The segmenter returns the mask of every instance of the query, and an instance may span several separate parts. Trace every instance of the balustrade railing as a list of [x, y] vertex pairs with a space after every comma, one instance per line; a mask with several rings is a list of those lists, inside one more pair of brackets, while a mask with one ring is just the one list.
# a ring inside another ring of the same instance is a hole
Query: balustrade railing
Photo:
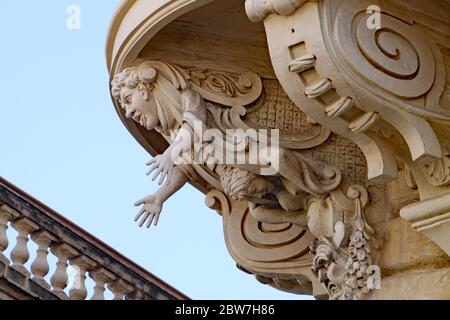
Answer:
[[[76, 225], [0, 177], [0, 278], [8, 278], [8, 273], [19, 288], [25, 291], [38, 287], [48, 293], [45, 298], [80, 300], [90, 299], [95, 300], [105, 300], [105, 289], [109, 290], [114, 300], [179, 299], [189, 299], [187, 297]], [[30, 240], [35, 243], [37, 248], [30, 267], [25, 267], [30, 258]], [[67, 288], [69, 282], [68, 269], [69, 264], [75, 271], [72, 288]], [[56, 266], [52, 268], [53, 272], [50, 277], [49, 255], [53, 255], [56, 259]], [[17, 231], [17, 236], [15, 240], [8, 236], [8, 227]], [[87, 288], [87, 276], [94, 282], [93, 288]], [[5, 254], [12, 245], [9, 256]]]

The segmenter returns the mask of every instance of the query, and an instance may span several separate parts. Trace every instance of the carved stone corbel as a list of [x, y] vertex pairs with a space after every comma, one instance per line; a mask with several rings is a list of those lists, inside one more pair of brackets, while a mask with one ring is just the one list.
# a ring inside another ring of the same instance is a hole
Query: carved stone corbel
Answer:
[[305, 204], [304, 211], [293, 213], [288, 211], [275, 213], [269, 209], [264, 212], [253, 213], [255, 206], [249, 202], [235, 200], [217, 190], [209, 192], [206, 198], [206, 205], [219, 211], [223, 218], [225, 238], [228, 250], [240, 269], [255, 275], [258, 280], [282, 290], [302, 294], [314, 293], [314, 297], [346, 300], [363, 299], [371, 290], [380, 289], [381, 273], [379, 266], [372, 263], [377, 246], [373, 228], [368, 225], [363, 211], [368, 204], [369, 196], [365, 188], [357, 185], [342, 186], [324, 197], [311, 196]]
[[290, 223], [270, 224], [259, 222], [250, 214], [247, 202], [231, 199], [219, 190], [213, 190], [207, 194], [205, 202], [207, 206], [220, 212], [223, 220], [224, 235], [228, 250], [240, 269], [254, 275], [260, 281], [282, 290], [300, 294], [312, 294], [319, 299], [327, 296], [327, 290], [318, 282], [311, 269], [312, 257], [308, 248], [314, 238], [311, 233], [304, 228]]
[[[239, 1], [187, 1], [169, 0], [164, 8], [144, 0], [132, 1], [141, 4], [130, 9], [147, 8], [140, 21], [132, 21], [133, 14], [120, 15], [117, 32], [110, 42], [112, 92], [119, 115], [131, 132], [152, 155], [164, 155], [168, 143], [170, 148], [180, 128], [196, 119], [206, 128], [226, 133], [227, 129], [279, 130], [279, 171], [261, 174], [261, 163], [240, 165], [206, 161], [213, 153], [191, 165], [173, 167], [177, 178], [168, 190], [162, 190], [141, 200], [143, 219], [158, 217], [164, 201], [188, 181], [207, 195], [206, 205], [221, 212], [227, 248], [240, 269], [254, 275], [257, 280], [281, 290], [301, 294], [313, 293], [317, 298], [359, 299], [405, 295], [391, 289], [406, 277], [418, 279], [412, 270], [418, 266], [445, 268], [447, 261], [439, 265], [443, 252], [397, 216], [399, 212], [418, 231], [428, 236], [448, 253], [450, 172], [448, 156], [450, 131], [450, 92], [447, 75], [450, 47], [448, 43], [449, 30], [438, 9], [447, 6], [438, 0], [432, 0], [425, 10], [404, 0], [246, 0], [245, 7], [248, 18], [254, 22], [263, 22], [266, 38], [259, 25], [249, 25]], [[229, 18], [240, 22], [225, 31], [212, 21]], [[376, 13], [381, 19], [380, 27], [374, 30], [367, 23]], [[203, 146], [209, 151], [216, 146], [209, 137]], [[223, 16], [214, 9], [218, 5], [227, 9]], [[189, 32], [177, 33], [179, 26], [189, 26]], [[206, 17], [202, 26], [190, 19]], [[380, 289], [380, 273], [388, 285]], [[409, 295], [418, 298], [424, 286]], [[248, 144], [243, 143], [239, 151], [248, 152]], [[230, 143], [230, 135], [225, 134], [224, 144]], [[421, 244], [409, 246], [408, 239]], [[171, 61], [161, 62], [168, 55]]]
[[[379, 2], [369, 1], [266, 1], [262, 2], [247, 0], [246, 5], [247, 13], [251, 21], [264, 21], [271, 58], [277, 77], [292, 100], [309, 116], [333, 131], [348, 138], [359, 145], [367, 159], [369, 179], [397, 179], [396, 161], [386, 137], [393, 138], [379, 133], [386, 127], [395, 127], [397, 137], [407, 142], [403, 148], [411, 153], [413, 161], [428, 164], [442, 156], [438, 133], [431, 124], [447, 126], [450, 122], [450, 113], [440, 106], [439, 99], [444, 89], [445, 70], [442, 64], [442, 55], [436, 45], [426, 40], [417, 29], [402, 17], [394, 18], [399, 15], [394, 2], [380, 4], [382, 11], [381, 28], [379, 32], [369, 29], [365, 22], [371, 17], [366, 8]], [[395, 54], [402, 58], [396, 62]], [[418, 63], [420, 59], [422, 66], [419, 71]]]
[[[445, 62], [448, 58], [448, 23], [441, 21], [439, 26], [428, 23], [438, 5], [434, 4], [417, 11], [407, 9], [407, 5], [399, 1], [333, 0], [309, 1], [256, 1], [246, 0], [247, 15], [251, 21], [264, 21], [270, 55], [276, 76], [289, 97], [307, 115], [325, 127], [357, 144], [367, 160], [368, 178], [371, 183], [384, 183], [398, 179], [398, 158], [404, 161], [415, 178], [420, 181], [418, 189], [422, 201], [433, 198], [424, 203], [428, 209], [423, 211], [423, 204], [412, 204], [402, 210], [402, 217], [412, 222], [417, 230], [427, 235], [448, 252], [448, 219], [445, 215], [449, 201], [445, 195], [450, 192], [449, 181], [448, 141], [450, 124], [448, 77]], [[368, 25], [375, 13], [381, 24], [375, 28]], [[420, 224], [416, 213], [420, 206], [424, 218]]]

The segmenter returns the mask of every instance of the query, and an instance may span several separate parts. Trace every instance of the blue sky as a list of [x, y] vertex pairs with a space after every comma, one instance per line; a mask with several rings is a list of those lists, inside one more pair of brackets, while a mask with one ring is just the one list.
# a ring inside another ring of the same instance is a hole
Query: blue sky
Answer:
[[[1, 72], [2, 99], [0, 106], [0, 175], [62, 214], [190, 297], [196, 299], [298, 299], [303, 297], [284, 293], [259, 283], [252, 277], [238, 270], [225, 247], [220, 216], [204, 206], [204, 195], [190, 186], [186, 186], [165, 204], [158, 226], [151, 230], [138, 228], [133, 219], [138, 209], [132, 205], [135, 201], [156, 190], [157, 185], [146, 176], [146, 162], [150, 157], [122, 125], [112, 105], [108, 91], [108, 76], [104, 54], [104, 46], [108, 25], [118, 1], [112, 0], [43, 0], [37, 1], [1, 0], [0, 4]], [[66, 27], [67, 7], [74, 4], [81, 8], [81, 30], [71, 31]]]

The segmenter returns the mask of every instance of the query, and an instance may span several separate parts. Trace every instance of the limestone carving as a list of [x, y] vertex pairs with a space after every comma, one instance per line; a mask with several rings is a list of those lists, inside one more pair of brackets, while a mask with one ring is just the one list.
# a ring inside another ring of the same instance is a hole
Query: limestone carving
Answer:
[[310, 1], [318, 1], [316, 0], [247, 0], [245, 4], [246, 6], [246, 10], [250, 20], [253, 22], [258, 22], [264, 19], [269, 13], [274, 13], [282, 15], [287, 16], [291, 14], [298, 8], [302, 6], [305, 2]]
[[255, 206], [245, 201], [238, 201], [226, 196], [223, 192], [215, 189], [206, 194], [206, 206], [217, 210], [221, 213], [223, 220], [224, 235], [228, 250], [240, 269], [255, 276], [260, 281], [282, 290], [298, 293], [313, 293], [317, 296], [323, 296], [327, 294], [322, 285], [318, 282], [311, 269], [312, 258], [308, 247], [315, 237], [306, 229], [304, 221], [297, 225], [291, 222], [301, 219], [305, 220], [305, 214], [283, 212], [283, 215], [274, 211], [265, 212], [264, 208], [255, 210]]
[[319, 146], [325, 142], [330, 136], [331, 131], [324, 126], [312, 121], [289, 99], [277, 80], [263, 79], [263, 88], [261, 96], [251, 105], [246, 108], [246, 113], [243, 117], [246, 127], [262, 129], [268, 128], [273, 129], [279, 129], [280, 146], [291, 149], [304, 150]]
[[[277, 13], [276, 7], [287, 5], [288, 1], [272, 1], [261, 3], [248, 0], [246, 5], [247, 13], [251, 21], [264, 20], [271, 57], [279, 79], [291, 99], [309, 116], [358, 144], [367, 158], [369, 179], [391, 179], [397, 177], [394, 154], [387, 152], [385, 138], [370, 134], [386, 122], [398, 129], [407, 145], [401, 148], [410, 152], [413, 160], [424, 161], [428, 157], [441, 158], [440, 134], [448, 131], [450, 115], [441, 98], [445, 88], [445, 71], [442, 54], [437, 45], [426, 38], [406, 17], [398, 16], [400, 11], [376, 1], [306, 1], [288, 2], [292, 9]], [[366, 9], [372, 4], [379, 4], [382, 9], [380, 30], [368, 28], [366, 23], [370, 16]], [[384, 99], [385, 103], [378, 102], [378, 98]], [[280, 15], [268, 15], [271, 11]], [[291, 19], [287, 19], [282, 15], [290, 15]], [[373, 99], [367, 99], [368, 95], [373, 95]], [[419, 68], [419, 61], [425, 68]], [[281, 31], [286, 36], [280, 36]]]
[[[221, 96], [220, 103], [226, 105], [246, 105], [257, 99], [261, 93], [262, 86], [260, 78], [255, 73], [249, 72], [243, 74], [238, 77], [230, 73], [220, 72], [216, 72], [209, 70], [192, 70], [186, 70], [188, 73], [188, 78], [190, 81], [192, 88], [200, 93], [206, 100], [216, 101], [215, 95]], [[233, 100], [227, 99], [228, 98], [233, 98]]]
[[431, 185], [436, 186], [447, 186], [450, 182], [450, 155], [447, 150], [443, 148], [443, 156], [440, 158], [435, 160], [429, 164], [425, 164], [421, 165], [421, 167], [427, 180], [428, 180]]
[[[205, 204], [221, 213], [227, 248], [239, 269], [255, 276], [258, 281], [284, 291], [301, 294], [314, 294], [316, 298], [357, 299], [448, 298], [450, 215], [450, 168], [448, 156], [450, 131], [449, 43], [448, 2], [439, 0], [420, 1], [386, 0], [248, 0], [240, 0], [190, 1], [169, 0], [125, 0], [112, 25], [107, 48], [115, 107], [126, 127], [144, 148], [156, 157], [149, 162], [149, 171], [162, 185], [157, 192], [138, 201], [135, 205], [142, 206], [136, 217], [140, 225], [157, 224], [164, 202], [188, 181], [207, 195]], [[250, 161], [255, 141], [261, 148], [256, 161]], [[236, 150], [232, 161], [226, 156], [228, 148]]]
[[[381, 276], [379, 267], [372, 263], [370, 242], [372, 239], [374, 231], [367, 223], [363, 214], [363, 209], [367, 201], [367, 191], [358, 186], [350, 186], [347, 190], [346, 198], [353, 200], [354, 208], [351, 208], [351, 217], [347, 217], [346, 225], [351, 229], [346, 231], [346, 226], [343, 221], [338, 221], [333, 225], [331, 224], [319, 230], [322, 235], [318, 235], [311, 245], [311, 250], [314, 255], [312, 267], [320, 282], [325, 284], [330, 294], [330, 299], [349, 300], [353, 300], [360, 299], [371, 290], [380, 289]], [[347, 245], [346, 239], [349, 240]], [[339, 205], [337, 201], [335, 205]]]
[[[205, 130], [210, 129], [222, 130], [230, 128], [239, 129], [242, 122], [231, 116], [233, 108], [240, 107], [241, 115], [245, 115], [245, 109], [241, 106], [216, 105], [210, 102], [206, 103], [200, 93], [207, 89], [212, 101], [227, 102], [222, 96], [233, 99], [237, 94], [233, 86], [238, 87], [231, 76], [214, 76], [216, 80], [208, 80], [219, 85], [213, 87], [202, 82], [191, 86], [190, 78], [182, 69], [163, 62], [146, 61], [133, 68], [126, 69], [115, 77], [112, 88], [112, 93], [125, 110], [127, 116], [149, 130], [155, 129], [163, 135], [171, 145], [165, 152], [149, 162], [149, 174], [156, 170], [153, 180], [160, 176], [159, 183], [166, 182], [156, 194], [145, 198], [137, 203], [145, 205], [138, 215], [142, 217], [141, 226], [147, 218], [151, 222], [154, 216], [159, 216], [164, 201], [177, 190], [194, 174], [202, 177], [220, 190], [225, 190], [233, 197], [250, 201], [269, 203], [273, 205], [284, 205], [286, 196], [279, 202], [276, 195], [289, 193], [295, 196], [300, 192], [304, 192], [318, 195], [327, 193], [339, 185], [341, 178], [340, 171], [327, 164], [314, 160], [308, 156], [280, 146], [274, 159], [278, 166], [277, 170], [263, 173], [261, 167], [273, 167], [275, 163], [237, 164], [228, 165], [223, 162], [222, 148], [218, 147], [232, 143], [224, 131], [224, 141], [202, 141], [195, 130], [196, 124]], [[187, 159], [189, 163], [176, 168], [172, 155], [177, 152], [186, 160], [187, 152], [191, 152], [192, 143], [200, 142], [199, 150], [194, 150], [193, 159]], [[248, 148], [244, 142], [244, 147], [233, 145], [231, 150], [237, 150], [248, 158]], [[252, 83], [260, 83], [260, 79], [246, 84], [248, 89]], [[240, 94], [236, 99], [236, 103], [242, 102]], [[199, 84], [203, 84], [203, 89], [199, 91]], [[177, 178], [172, 180], [172, 174]]]
[[[449, 193], [448, 154], [448, 141], [450, 124], [448, 75], [449, 47], [448, 40], [449, 32], [448, 23], [444, 18], [434, 25], [432, 16], [439, 15], [439, 10], [448, 10], [448, 4], [437, 1], [423, 7], [401, 1], [343, 0], [297, 1], [287, 11], [277, 10], [277, 6], [284, 6], [286, 0], [262, 2], [248, 0], [245, 6], [250, 21], [263, 21], [272, 63], [278, 79], [288, 95], [305, 114], [334, 132], [357, 144], [366, 157], [368, 180], [385, 183], [399, 178], [398, 158], [405, 163], [417, 184], [420, 200], [433, 199], [437, 202], [443, 194]], [[449, 230], [445, 214], [441, 214], [442, 222], [427, 225], [427, 231], [419, 229], [447, 251], [448, 245], [447, 237], [442, 236], [443, 230]], [[375, 27], [368, 26], [375, 13], [380, 25]], [[422, 214], [425, 223], [429, 215], [428, 210]], [[439, 205], [443, 213], [446, 206], [442, 201]]]
[[[245, 204], [243, 216], [235, 215], [238, 219], [243, 239], [256, 249], [265, 236], [252, 240], [248, 238], [258, 234], [258, 230], [249, 231], [245, 229], [259, 224], [260, 233], [266, 228], [279, 233], [276, 240], [286, 261], [297, 261], [298, 254], [308, 260], [309, 242], [305, 242], [305, 231], [311, 233], [316, 240], [311, 246], [313, 255], [313, 271], [319, 274], [319, 281], [327, 285], [331, 298], [337, 297], [337, 291], [345, 291], [341, 298], [360, 298], [362, 294], [376, 287], [370, 284], [376, 276], [366, 270], [376, 270], [376, 265], [370, 265], [370, 251], [368, 243], [371, 231], [364, 219], [362, 211], [368, 200], [368, 194], [362, 186], [348, 186], [346, 196], [341, 191], [347, 184], [348, 175], [343, 180], [341, 171], [325, 162], [311, 157], [309, 151], [277, 145], [270, 150], [276, 157], [268, 160], [257, 159], [257, 163], [243, 162], [223, 162], [220, 146], [232, 145], [236, 151], [249, 161], [249, 147], [246, 143], [236, 146], [227, 129], [242, 129], [241, 125], [252, 120], [243, 118], [247, 113], [247, 107], [241, 104], [248, 93], [252, 98], [247, 103], [260, 98], [251, 94], [252, 86], [260, 87], [262, 82], [255, 74], [247, 73], [245, 77], [211, 72], [187, 71], [183, 68], [158, 61], [143, 61], [138, 66], [126, 69], [115, 77], [112, 83], [112, 92], [128, 116], [148, 130], [154, 129], [163, 135], [170, 144], [166, 151], [149, 162], [149, 174], [156, 170], [153, 180], [159, 177], [160, 188], [157, 192], [138, 201], [135, 205], [143, 205], [136, 217], [140, 226], [157, 224], [164, 202], [188, 181], [200, 176], [229, 198]], [[316, 246], [316, 242], [324, 242], [327, 238], [334, 239], [333, 253], [338, 262], [321, 262], [323, 244]], [[339, 267], [346, 271], [345, 282], [324, 278], [323, 272], [331, 274], [332, 263], [337, 263]], [[203, 130], [213, 129], [224, 134], [213, 141], [206, 139], [196, 131], [198, 125]], [[350, 288], [347, 283], [354, 278], [353, 273], [357, 277], [358, 285]], [[311, 89], [312, 96], [321, 90], [321, 85]], [[239, 108], [238, 118], [230, 115], [235, 108]], [[261, 108], [264, 104], [264, 97], [261, 103], [256, 103], [254, 108]], [[287, 253], [290, 245], [296, 253], [292, 255]], [[224, 217], [229, 209], [220, 208]], [[263, 151], [270, 146], [264, 140]], [[263, 171], [262, 167], [271, 167], [272, 171]], [[273, 246], [270, 259], [275, 259]], [[252, 266], [243, 262], [245, 269]], [[358, 126], [365, 126], [368, 119]], [[214, 206], [215, 201], [210, 201], [210, 206]], [[298, 241], [304, 242], [300, 247]], [[239, 237], [229, 241], [236, 241]]]

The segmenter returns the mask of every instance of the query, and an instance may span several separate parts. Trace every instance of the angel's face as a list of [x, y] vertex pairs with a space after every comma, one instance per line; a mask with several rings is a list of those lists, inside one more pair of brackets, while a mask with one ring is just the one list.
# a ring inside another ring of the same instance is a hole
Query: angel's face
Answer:
[[139, 84], [136, 88], [132, 89], [124, 87], [121, 89], [120, 100], [122, 106], [126, 112], [126, 117], [132, 119], [144, 127], [149, 130], [153, 130], [159, 123], [157, 115], [156, 103], [152, 94], [148, 92], [147, 88], [143, 84]]

